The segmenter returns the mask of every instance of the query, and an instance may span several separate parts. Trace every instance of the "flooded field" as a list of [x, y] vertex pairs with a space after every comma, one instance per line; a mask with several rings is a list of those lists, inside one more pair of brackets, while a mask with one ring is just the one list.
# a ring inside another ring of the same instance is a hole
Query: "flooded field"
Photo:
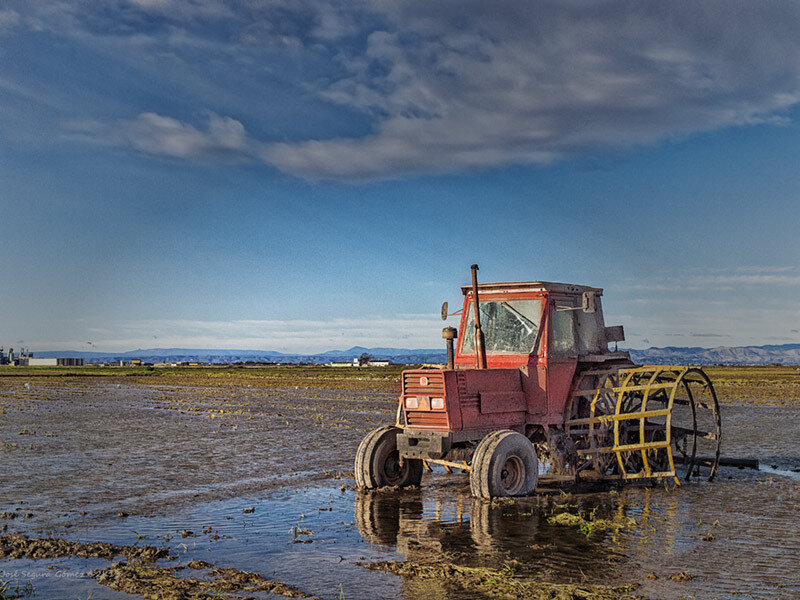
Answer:
[[[765, 395], [735, 387], [723, 374], [721, 388], [737, 389], [723, 398], [724, 455], [760, 459], [761, 471], [723, 467], [716, 482], [690, 485], [671, 491], [658, 487], [629, 487], [607, 490], [543, 490], [535, 497], [491, 503], [470, 498], [467, 474], [427, 473], [420, 489], [366, 494], [353, 490], [352, 467], [354, 449], [367, 431], [394, 419], [396, 382], [381, 376], [252, 378], [248, 377], [96, 378], [0, 377], [0, 598], [272, 598], [287, 597], [350, 598], [631, 598], [764, 599], [800, 597], [800, 441], [798, 385], [787, 370], [787, 379]], [[785, 387], [790, 392], [779, 397], [766, 397]]]

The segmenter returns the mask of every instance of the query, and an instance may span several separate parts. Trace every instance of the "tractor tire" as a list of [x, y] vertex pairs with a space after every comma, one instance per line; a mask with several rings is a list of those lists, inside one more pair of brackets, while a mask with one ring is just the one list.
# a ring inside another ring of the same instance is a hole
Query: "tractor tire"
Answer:
[[354, 513], [356, 526], [363, 539], [372, 544], [396, 546], [409, 531], [409, 521], [413, 530], [414, 524], [419, 522], [423, 512], [423, 507], [420, 490], [407, 490], [403, 492], [386, 494], [368, 490], [362, 490], [357, 493]]
[[473, 457], [470, 475], [470, 484], [472, 495], [478, 498], [489, 498], [511, 496], [525, 496], [534, 492], [538, 482], [538, 458], [530, 440], [520, 433], [509, 430], [491, 432], [481, 440]]
[[369, 433], [362, 441], [356, 453], [355, 466], [355, 474], [356, 484], [359, 489], [375, 489], [386, 486], [394, 486], [401, 487], [416, 486], [420, 484], [423, 472], [422, 460], [416, 459], [404, 459], [401, 466], [400, 458], [396, 443], [396, 439], [400, 429], [393, 426], [384, 426]]
[[374, 489], [375, 486], [370, 475], [370, 469], [367, 465], [368, 462], [365, 458], [367, 452], [374, 444], [374, 437], [392, 428], [389, 426], [385, 426], [374, 430], [367, 434], [362, 440], [357, 450], [355, 459], [354, 472], [357, 489]]

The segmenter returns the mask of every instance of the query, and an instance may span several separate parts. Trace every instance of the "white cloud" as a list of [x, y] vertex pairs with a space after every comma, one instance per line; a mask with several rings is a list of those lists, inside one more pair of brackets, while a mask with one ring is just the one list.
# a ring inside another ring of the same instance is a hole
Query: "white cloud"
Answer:
[[[25, 346], [37, 351], [80, 349], [91, 339], [93, 348], [99, 351], [125, 351], [140, 348], [173, 348], [271, 350], [287, 353], [309, 354], [352, 347], [443, 348], [440, 332], [443, 324], [438, 317], [425, 314], [389, 317], [339, 318], [327, 320], [244, 320], [222, 321], [151, 319], [101, 323], [61, 322], [62, 336], [58, 339], [50, 339], [47, 331], [38, 332], [27, 331]], [[690, 296], [682, 296], [676, 302], [666, 303], [655, 300], [644, 306], [628, 304], [636, 311], [604, 309], [606, 324], [611, 325], [624, 324], [627, 339], [621, 346], [637, 348], [652, 346], [732, 346], [765, 344], [775, 340], [800, 342], [797, 332], [800, 321], [800, 307], [779, 305], [766, 306], [743, 301], [738, 297], [725, 297], [697, 302]], [[459, 325], [454, 317], [446, 325]]]
[[[31, 13], [27, 21], [98, 47], [146, 52], [144, 64], [161, 66], [163, 56], [174, 58], [175, 75], [199, 86], [196, 65], [241, 69], [243, 77], [278, 74], [275, 82], [287, 82], [300, 103], [310, 103], [309, 95], [362, 115], [357, 134], [317, 132], [304, 127], [271, 128], [273, 139], [251, 140], [243, 129], [266, 131], [256, 111], [231, 122], [199, 126], [176, 120], [174, 112], [163, 107], [140, 107], [120, 139], [140, 151], [179, 158], [254, 157], [300, 177], [351, 180], [390, 178], [409, 173], [453, 172], [513, 164], [542, 164], [580, 153], [628, 148], [727, 127], [786, 123], [788, 109], [800, 103], [800, 4], [793, 2], [752, 2], [748, 0], [711, 0], [701, 3], [586, 1], [472, 0], [446, 3], [421, 0], [332, 3], [322, 1], [114, 0], [102, 9], [56, 1], [31, 8], [18, 1], [19, 10]], [[237, 91], [218, 87], [214, 96], [243, 107]], [[219, 113], [243, 113], [208, 102]], [[187, 99], [184, 113], [203, 109]]]
[[800, 343], [798, 335], [790, 331], [800, 322], [800, 309], [789, 307], [767, 309], [749, 304], [741, 305], [734, 299], [730, 302], [686, 304], [677, 308], [670, 306], [670, 311], [656, 304], [651, 305], [651, 310], [637, 314], [606, 314], [606, 321], [611, 324], [623, 324], [627, 335], [623, 346], [634, 348], [673, 346], [730, 346], [761, 345], [777, 339]]
[[209, 113], [203, 128], [166, 116], [150, 112], [140, 113], [135, 119], [108, 123], [91, 120], [73, 120], [63, 124], [68, 137], [77, 137], [101, 143], [130, 147], [138, 151], [153, 155], [191, 160], [219, 159], [226, 160], [252, 160], [263, 151], [263, 145], [250, 137], [241, 122], [230, 117]]
[[181, 158], [194, 158], [231, 153], [238, 154], [247, 153], [251, 143], [248, 139], [243, 126], [240, 122], [229, 117], [221, 117], [213, 114], [208, 117], [207, 128], [203, 131], [172, 118], [152, 113], [142, 113], [136, 119], [122, 123], [121, 136], [137, 149], [150, 153]]
[[[125, 321], [89, 328], [94, 348], [100, 351], [122, 351], [140, 348], [180, 348], [272, 350], [287, 353], [313, 353], [336, 349], [344, 349], [357, 345], [368, 347], [442, 348], [441, 335], [441, 319], [427, 315], [402, 315], [394, 318], [333, 319], [325, 321], [301, 320], [246, 320], [224, 321], [172, 320], [153, 319], [149, 320]], [[81, 348], [87, 336], [85, 332], [65, 336], [70, 339], [52, 340], [41, 339], [27, 344], [36, 349], [72, 349]], [[85, 331], [82, 323], [74, 323], [75, 330]]]
[[118, 8], [123, 10], [128, 5], [148, 14], [166, 16], [178, 20], [186, 21], [200, 18], [209, 19], [214, 19], [234, 16], [223, 1], [212, 0], [117, 0]]
[[671, 294], [678, 290], [682, 293], [704, 291], [711, 294], [730, 290], [738, 286], [763, 286], [765, 295], [774, 295], [778, 290], [800, 285], [800, 269], [793, 266], [744, 266], [731, 269], [690, 269], [680, 273], [660, 272], [649, 277], [627, 278], [609, 287], [618, 291], [656, 294], [660, 297]]
[[176, 3], [172, 0], [128, 0], [130, 4], [141, 8], [150, 10], [154, 9], [163, 10], [168, 8], [174, 5]]
[[708, 279], [711, 283], [723, 285], [729, 284], [740, 285], [762, 285], [766, 284], [775, 285], [784, 285], [795, 286], [800, 285], [800, 275], [776, 274], [754, 274], [750, 275], [742, 274], [736, 274], [734, 275], [723, 275], [713, 276]]
[[[770, 265], [764, 266], [750, 265], [727, 269], [713, 268], [693, 268], [680, 272], [673, 271], [656, 273], [649, 277], [626, 279], [610, 286], [614, 291], [609, 299], [617, 311], [616, 316], [606, 308], [606, 321], [622, 322], [630, 333], [626, 343], [631, 347], [659, 346], [758, 345], [779, 339], [800, 342], [795, 331], [800, 323], [800, 307], [795, 300], [796, 286], [800, 285], [800, 268], [793, 266]], [[720, 336], [717, 343], [711, 339]]]
[[0, 10], [0, 34], [5, 30], [10, 30], [20, 22], [20, 15], [16, 11], [10, 9]]
[[728, 126], [781, 122], [781, 111], [800, 102], [800, 38], [788, 23], [798, 23], [798, 5], [716, 2], [680, 6], [662, 3], [508, 2], [487, 4], [478, 0], [446, 4], [418, 1], [377, 3], [383, 13], [386, 30], [372, 31], [364, 48], [342, 50], [340, 60], [350, 74], [327, 85], [320, 93], [330, 100], [375, 114], [373, 133], [355, 138], [318, 139], [271, 146], [266, 157], [280, 168], [305, 177], [356, 179], [384, 177], [412, 172], [453, 171], [513, 163], [547, 163], [558, 157], [593, 148], [621, 148]]

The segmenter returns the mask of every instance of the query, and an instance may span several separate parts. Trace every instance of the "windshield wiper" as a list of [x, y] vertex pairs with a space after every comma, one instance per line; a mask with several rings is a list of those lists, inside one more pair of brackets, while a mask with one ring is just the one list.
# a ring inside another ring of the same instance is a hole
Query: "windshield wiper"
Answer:
[[504, 301], [500, 304], [505, 307], [515, 315], [519, 320], [523, 321], [524, 326], [526, 321], [531, 327], [530, 331], [538, 330], [538, 325], [530, 319], [511, 306], [508, 302]]

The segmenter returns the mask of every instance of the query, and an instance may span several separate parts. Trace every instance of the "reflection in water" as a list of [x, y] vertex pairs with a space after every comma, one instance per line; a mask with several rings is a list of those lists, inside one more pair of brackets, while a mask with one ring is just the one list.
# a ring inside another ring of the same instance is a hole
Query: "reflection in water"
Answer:
[[[411, 563], [450, 563], [470, 567], [485, 567], [500, 570], [513, 561], [515, 574], [536, 580], [560, 583], [584, 581], [601, 584], [640, 583], [640, 593], [653, 600], [682, 597], [732, 599], [742, 598], [773, 599], [800, 598], [800, 575], [797, 570], [797, 558], [800, 554], [800, 486], [792, 479], [773, 481], [756, 472], [724, 469], [718, 482], [686, 485], [670, 492], [662, 488], [628, 487], [618, 492], [538, 496], [513, 500], [488, 502], [468, 497], [467, 486], [424, 484], [422, 489], [357, 494], [354, 511], [360, 535], [371, 544], [395, 551]], [[548, 519], [563, 511], [589, 520], [602, 519], [626, 526], [584, 535], [577, 526], [558, 526]], [[453, 591], [415, 590], [420, 581], [406, 580], [407, 598], [452, 597]]]
[[528, 577], [561, 582], [575, 581], [587, 576], [597, 583], [608, 578], [611, 566], [619, 557], [614, 539], [603, 540], [603, 536], [587, 537], [575, 527], [565, 527], [549, 523], [547, 518], [558, 512], [568, 511], [610, 519], [625, 518], [625, 509], [619, 511], [615, 497], [601, 494], [559, 504], [559, 498], [537, 497], [491, 502], [472, 498], [460, 491], [451, 490], [416, 490], [390, 492], [362, 492], [357, 495], [355, 506], [356, 523], [363, 538], [373, 544], [395, 547], [398, 553], [409, 562], [452, 562], [463, 566], [502, 569], [511, 561], [519, 561], [516, 572]]

